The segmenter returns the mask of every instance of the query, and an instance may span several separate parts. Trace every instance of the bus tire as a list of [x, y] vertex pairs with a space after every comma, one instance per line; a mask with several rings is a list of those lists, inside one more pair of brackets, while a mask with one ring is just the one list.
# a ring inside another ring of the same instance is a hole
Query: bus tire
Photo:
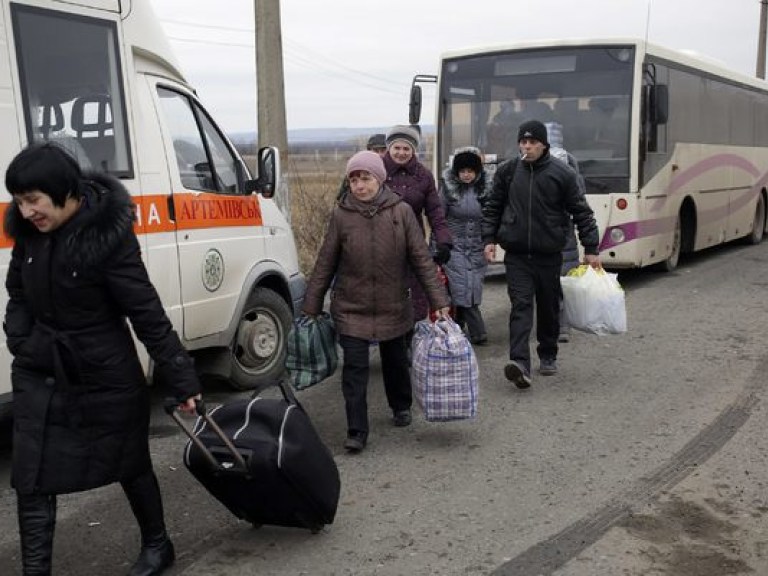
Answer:
[[682, 247], [682, 241], [683, 233], [681, 222], [681, 216], [678, 214], [675, 225], [672, 247], [671, 252], [667, 259], [659, 263], [658, 267], [661, 271], [668, 272], [674, 271], [678, 265]]
[[764, 236], [766, 220], [765, 199], [762, 193], [760, 193], [758, 199], [755, 210], [753, 225], [752, 230], [745, 238], [748, 244], [755, 245], [761, 243]]
[[293, 318], [292, 312], [288, 304], [279, 294], [266, 288], [256, 288], [249, 297], [241, 315], [230, 351], [230, 381], [232, 386], [239, 390], [254, 390], [274, 383], [284, 374], [287, 337]]

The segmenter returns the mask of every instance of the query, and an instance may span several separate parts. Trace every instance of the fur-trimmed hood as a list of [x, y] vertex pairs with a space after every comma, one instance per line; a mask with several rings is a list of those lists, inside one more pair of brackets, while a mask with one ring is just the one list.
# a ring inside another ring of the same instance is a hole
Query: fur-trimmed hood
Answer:
[[481, 205], [485, 202], [490, 195], [493, 183], [491, 178], [488, 178], [488, 173], [484, 170], [479, 174], [473, 182], [467, 184], [460, 181], [452, 168], [449, 167], [443, 171], [443, 189], [445, 197], [448, 203], [454, 203], [458, 201], [461, 195], [469, 189], [474, 188], [477, 194], [477, 198]]
[[[132, 230], [135, 217], [135, 208], [129, 192], [117, 179], [107, 174], [95, 172], [85, 172], [81, 181], [82, 205], [71, 219], [52, 233], [63, 239], [66, 244], [67, 256], [75, 266], [91, 266], [98, 265], [116, 248], [123, 237]], [[4, 232], [13, 239], [20, 240], [42, 234], [28, 221], [23, 218], [16, 203], [12, 203], [5, 214], [4, 225]]]

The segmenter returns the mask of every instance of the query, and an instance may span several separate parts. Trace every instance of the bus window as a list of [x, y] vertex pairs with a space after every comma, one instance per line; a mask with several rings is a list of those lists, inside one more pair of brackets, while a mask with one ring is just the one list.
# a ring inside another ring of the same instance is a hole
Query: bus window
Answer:
[[69, 150], [83, 166], [108, 172], [119, 177], [132, 178], [132, 170], [120, 63], [115, 22], [19, 5], [14, 3], [11, 7], [27, 134], [29, 142], [45, 140], [56, 142]]
[[186, 189], [229, 194], [243, 193], [244, 189], [243, 183], [246, 172], [239, 159], [234, 155], [219, 131], [200, 107], [185, 95], [166, 88], [158, 87], [158, 94], [164, 114], [165, 122], [169, 129], [173, 143], [182, 184]]

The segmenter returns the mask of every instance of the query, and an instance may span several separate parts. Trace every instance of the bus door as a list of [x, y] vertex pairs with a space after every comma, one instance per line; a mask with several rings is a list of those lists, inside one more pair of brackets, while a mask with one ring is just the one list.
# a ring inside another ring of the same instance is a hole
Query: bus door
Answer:
[[265, 256], [264, 228], [258, 196], [245, 191], [244, 183], [249, 178], [247, 169], [221, 132], [198, 102], [188, 91], [163, 79], [147, 76], [159, 115], [172, 192], [167, 198], [168, 215], [175, 229], [183, 315], [183, 336], [189, 340], [220, 333], [229, 327], [248, 274]]

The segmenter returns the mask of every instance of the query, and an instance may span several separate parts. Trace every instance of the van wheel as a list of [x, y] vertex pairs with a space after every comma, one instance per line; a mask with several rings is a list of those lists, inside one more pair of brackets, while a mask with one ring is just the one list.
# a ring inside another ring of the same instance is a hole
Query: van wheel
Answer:
[[758, 200], [755, 211], [752, 232], [746, 236], [747, 243], [754, 245], [761, 243], [764, 235], [766, 219], [765, 206], [765, 201], [763, 195], [759, 194]]
[[249, 298], [243, 310], [231, 349], [231, 383], [236, 389], [251, 390], [271, 384], [278, 380], [284, 372], [287, 336], [292, 322], [293, 316], [290, 308], [283, 298], [275, 292], [265, 288], [256, 288]]

